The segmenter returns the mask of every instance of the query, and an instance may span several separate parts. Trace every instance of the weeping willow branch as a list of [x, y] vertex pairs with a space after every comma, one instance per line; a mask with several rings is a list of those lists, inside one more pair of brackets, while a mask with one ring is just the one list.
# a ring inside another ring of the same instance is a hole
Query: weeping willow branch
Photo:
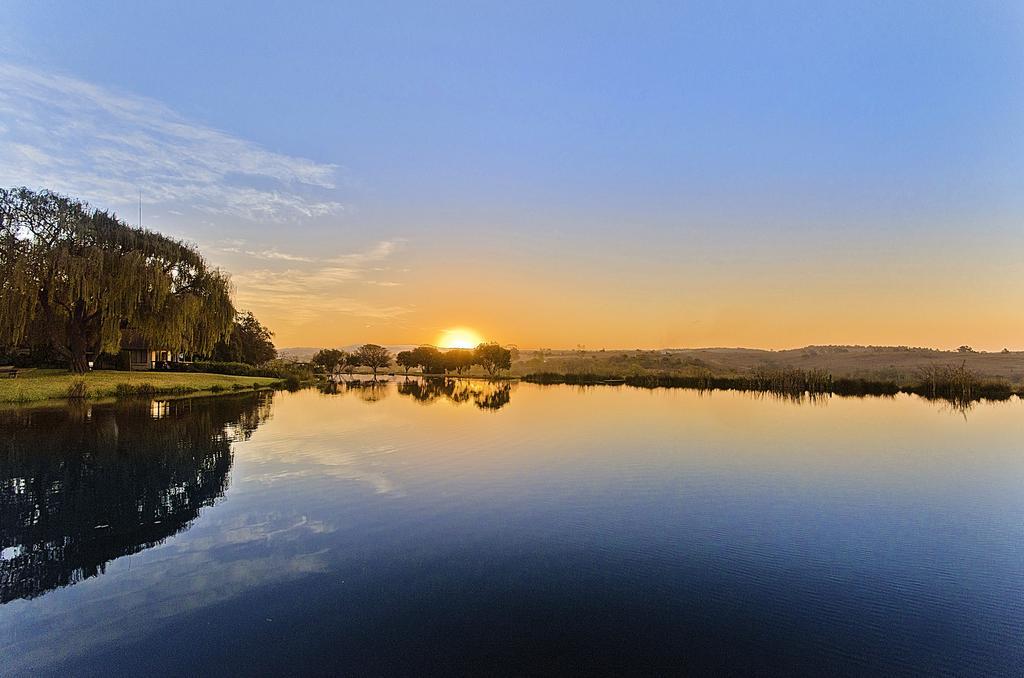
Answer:
[[148, 230], [130, 227], [114, 215], [90, 208], [86, 203], [47, 191], [39, 192], [20, 188], [0, 190], [0, 346], [34, 345], [51, 347], [68, 360], [71, 370], [86, 371], [89, 354], [118, 351], [124, 332], [167, 350], [205, 354], [231, 330], [235, 315], [228, 276], [217, 269], [210, 269], [199, 252], [187, 244]]

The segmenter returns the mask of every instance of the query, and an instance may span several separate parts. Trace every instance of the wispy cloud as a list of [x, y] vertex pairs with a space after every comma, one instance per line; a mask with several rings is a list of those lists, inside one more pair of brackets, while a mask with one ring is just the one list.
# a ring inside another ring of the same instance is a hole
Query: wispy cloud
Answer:
[[266, 251], [256, 248], [246, 249], [242, 243], [219, 248], [223, 252], [238, 254], [256, 259], [304, 263], [302, 267], [244, 269], [233, 276], [240, 308], [260, 308], [268, 316], [287, 318], [287, 322], [297, 325], [336, 314], [379, 320], [393, 319], [412, 310], [404, 306], [375, 302], [354, 296], [350, 293], [359, 290], [352, 285], [370, 284], [383, 287], [393, 287], [401, 283], [381, 282], [364, 278], [371, 271], [389, 270], [387, 266], [380, 266], [405, 242], [397, 239], [377, 243], [367, 250], [317, 259], [275, 251]]
[[327, 259], [328, 263], [355, 267], [385, 259], [395, 252], [406, 240], [397, 237], [396, 239], [381, 241], [366, 251], [336, 256]]
[[111, 90], [67, 76], [51, 74], [20, 66], [0, 62], [0, 185], [25, 185], [49, 188], [76, 195], [105, 208], [132, 205], [141, 189], [147, 203], [186, 206], [212, 213], [233, 215], [251, 219], [280, 221], [339, 213], [344, 207], [332, 198], [339, 167], [269, 151], [252, 142], [186, 119], [158, 101]]
[[257, 251], [253, 250], [245, 250], [238, 247], [231, 246], [227, 247], [217, 248], [222, 252], [245, 255], [256, 259], [269, 260], [277, 260], [297, 262], [308, 262], [314, 260], [311, 258], [270, 249]]

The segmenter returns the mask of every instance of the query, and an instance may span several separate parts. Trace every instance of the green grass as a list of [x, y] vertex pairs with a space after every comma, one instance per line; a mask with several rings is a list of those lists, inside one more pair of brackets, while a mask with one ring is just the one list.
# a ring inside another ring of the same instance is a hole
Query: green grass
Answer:
[[71, 395], [93, 398], [178, 394], [206, 391], [214, 392], [238, 390], [258, 386], [269, 386], [281, 380], [275, 378], [234, 376], [200, 373], [177, 373], [96, 371], [83, 375], [78, 375], [62, 370], [35, 370], [21, 374], [13, 379], [0, 377], [0, 403], [24, 403], [67, 398]]

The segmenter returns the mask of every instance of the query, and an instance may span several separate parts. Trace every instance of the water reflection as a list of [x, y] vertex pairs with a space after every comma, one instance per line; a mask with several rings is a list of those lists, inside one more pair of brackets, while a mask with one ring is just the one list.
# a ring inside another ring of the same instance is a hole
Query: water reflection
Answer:
[[390, 386], [388, 380], [375, 380], [345, 379], [341, 380], [330, 380], [319, 385], [320, 392], [329, 395], [352, 394], [362, 401], [370, 403], [377, 402], [387, 397], [390, 392]]
[[247, 438], [269, 416], [272, 393], [265, 392], [205, 399], [122, 403], [104, 406], [80, 405], [64, 409], [14, 410], [0, 413], [0, 429], [6, 432], [0, 443], [0, 597], [1, 603], [28, 598], [102, 574], [109, 561], [150, 548], [191, 525], [202, 509], [224, 494], [232, 461], [231, 442]]
[[473, 402], [478, 408], [488, 410], [499, 410], [510, 402], [512, 388], [510, 382], [491, 382], [441, 378], [430, 378], [426, 379], [407, 379], [397, 383], [397, 392], [423, 403], [430, 403], [443, 398], [455, 403]]
[[[918, 397], [806, 399], [814, 407], [742, 392], [559, 386], [400, 378], [337, 385], [335, 397], [309, 390], [275, 395], [271, 420], [259, 406], [222, 398], [139, 406], [130, 413], [110, 407], [0, 416], [5, 594], [27, 597], [0, 606], [0, 653], [4, 675], [324, 674], [353, 675], [495, 674], [495, 665], [511, 674], [788, 675], [1022, 675], [1024, 511], [1021, 401], [978, 404], [967, 422]], [[165, 544], [112, 562], [190, 523], [197, 507], [223, 493], [226, 474], [232, 486], [222, 499]], [[53, 555], [40, 576], [28, 563], [12, 566], [22, 547]], [[125, 536], [115, 549], [93, 533], [100, 523]], [[50, 534], [23, 517], [39, 503]], [[493, 417], [477, 408], [506, 402], [514, 390], [515, 403]], [[104, 570], [106, 575], [41, 595], [47, 589]], [[260, 433], [234, 445], [257, 425]], [[18, 498], [19, 483], [34, 497]]]
[[[421, 403], [428, 404], [441, 400], [447, 401], [455, 404], [472, 403], [478, 408], [484, 410], [499, 410], [511, 401], [512, 383], [505, 381], [489, 381], [438, 377], [434, 378], [405, 377], [395, 383], [397, 393], [411, 398]], [[320, 393], [333, 395], [351, 393], [365, 402], [376, 402], [385, 398], [391, 391], [391, 382], [387, 380], [353, 380], [328, 381], [319, 386]]]

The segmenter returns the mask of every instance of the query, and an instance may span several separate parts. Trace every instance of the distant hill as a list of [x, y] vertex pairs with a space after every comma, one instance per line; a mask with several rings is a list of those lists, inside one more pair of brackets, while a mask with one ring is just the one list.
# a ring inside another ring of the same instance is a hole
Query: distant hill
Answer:
[[290, 347], [286, 348], [278, 348], [277, 350], [279, 359], [292, 360], [300, 362], [308, 362], [316, 352], [321, 349], [315, 347]]

